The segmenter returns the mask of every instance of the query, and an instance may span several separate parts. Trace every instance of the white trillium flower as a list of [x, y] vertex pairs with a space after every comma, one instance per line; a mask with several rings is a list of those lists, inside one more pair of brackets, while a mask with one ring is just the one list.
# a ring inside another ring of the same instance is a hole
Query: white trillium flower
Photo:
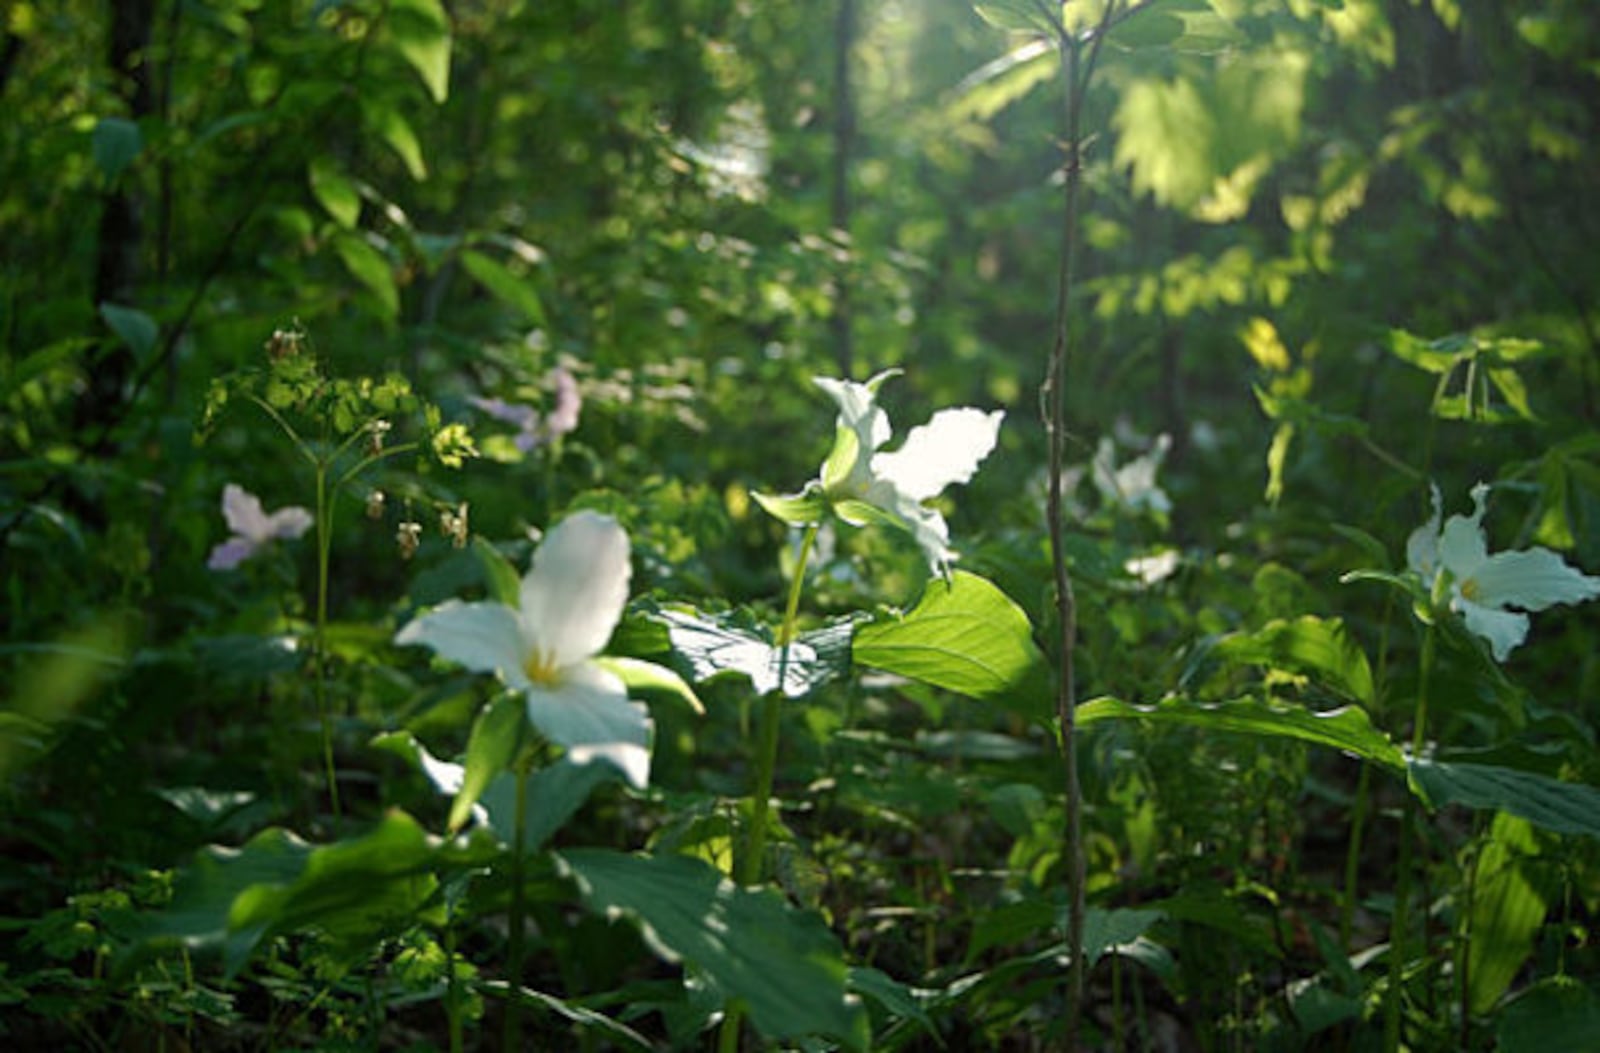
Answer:
[[1157, 437], [1151, 451], [1117, 467], [1113, 440], [1108, 436], [1101, 439], [1091, 465], [1093, 483], [1106, 504], [1123, 507], [1132, 512], [1147, 511], [1160, 514], [1170, 513], [1172, 507], [1170, 499], [1156, 482], [1156, 474], [1171, 446], [1171, 437], [1164, 433]]
[[259, 498], [233, 483], [225, 485], [221, 506], [224, 517], [233, 534], [227, 541], [214, 547], [209, 556], [207, 566], [215, 571], [232, 569], [259, 552], [276, 539], [297, 539], [312, 526], [313, 519], [309, 511], [300, 506], [288, 506], [267, 515]]
[[948, 527], [942, 515], [924, 503], [954, 483], [966, 483], [995, 445], [1005, 411], [984, 412], [969, 406], [940, 410], [926, 424], [912, 429], [898, 451], [878, 452], [893, 435], [887, 413], [876, 403], [877, 387], [900, 371], [888, 370], [863, 383], [819, 377], [814, 382], [839, 405], [835, 446], [822, 470], [822, 490], [842, 518], [858, 526], [877, 519], [910, 531], [936, 570], [942, 570], [954, 556], [948, 545]]
[[1431, 590], [1447, 586], [1451, 609], [1462, 616], [1468, 630], [1487, 641], [1496, 660], [1502, 662], [1526, 637], [1531, 619], [1523, 611], [1536, 612], [1557, 604], [1582, 602], [1600, 596], [1600, 577], [1588, 576], [1565, 563], [1557, 553], [1543, 547], [1490, 554], [1481, 524], [1490, 487], [1480, 482], [1470, 491], [1475, 507], [1472, 516], [1454, 515], [1442, 523], [1441, 498], [1437, 486], [1432, 487], [1432, 515], [1427, 523], [1413, 532], [1407, 542], [1407, 564]]
[[564, 747], [573, 763], [584, 764], [600, 758], [616, 766], [634, 786], [642, 788], [648, 781], [652, 724], [643, 705], [630, 701], [623, 680], [593, 660], [607, 644], [625, 607], [631, 570], [627, 534], [613, 518], [585, 510], [567, 518], [545, 535], [521, 584], [518, 608], [495, 602], [449, 601], [409, 623], [395, 636], [398, 644], [425, 644], [441, 656], [476, 672], [491, 672], [525, 697], [529, 721], [552, 742]]

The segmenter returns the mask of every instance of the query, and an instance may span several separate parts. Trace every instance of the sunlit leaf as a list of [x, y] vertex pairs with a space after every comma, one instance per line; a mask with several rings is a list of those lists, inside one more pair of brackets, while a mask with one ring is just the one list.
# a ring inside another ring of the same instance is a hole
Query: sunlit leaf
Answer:
[[1372, 725], [1365, 711], [1354, 706], [1323, 712], [1271, 699], [1247, 697], [1215, 704], [1205, 704], [1179, 697], [1169, 698], [1154, 706], [1139, 706], [1104, 696], [1084, 703], [1077, 708], [1077, 724], [1086, 727], [1107, 719], [1137, 719], [1269, 737], [1292, 739], [1341, 750], [1398, 772], [1404, 770], [1406, 762], [1398, 746]]
[[353, 230], [360, 218], [361, 204], [360, 193], [355, 183], [341, 172], [332, 161], [321, 155], [311, 160], [308, 171], [309, 182], [313, 195], [340, 227]]
[[748, 677], [759, 696], [778, 689], [781, 681], [785, 695], [799, 698], [823, 683], [843, 676], [849, 671], [852, 625], [848, 620], [800, 636], [786, 650], [775, 643], [769, 629], [750, 618], [734, 614], [707, 615], [687, 609], [666, 608], [653, 615], [667, 626], [673, 649], [688, 661], [696, 682], [724, 674], [736, 674]]
[[1026, 614], [996, 586], [975, 574], [955, 570], [948, 580], [932, 579], [916, 607], [902, 615], [886, 615], [857, 629], [853, 647], [855, 663], [914, 679], [981, 700], [998, 702], [1038, 718], [1049, 712], [1049, 676]]
[[840, 945], [818, 915], [795, 908], [772, 889], [739, 889], [708, 863], [685, 856], [643, 856], [596, 849], [574, 849], [558, 853], [557, 863], [576, 880], [587, 907], [600, 914], [625, 917], [636, 925], [653, 950], [666, 961], [690, 963], [716, 985], [727, 999], [743, 1002], [752, 1024], [768, 1039], [778, 1040], [818, 1034], [833, 1037], [852, 1049], [866, 1049], [869, 1037], [867, 1016], [858, 999], [846, 992], [848, 972]]
[[690, 686], [675, 672], [655, 663], [636, 658], [617, 656], [602, 656], [594, 660], [597, 664], [617, 675], [631, 691], [655, 692], [678, 698], [697, 714], [705, 715], [704, 705]]
[[400, 53], [418, 74], [436, 103], [443, 103], [448, 96], [451, 55], [451, 35], [449, 18], [440, 0], [391, 0], [388, 8], [390, 32]]
[[1321, 684], [1355, 701], [1370, 705], [1373, 700], [1373, 679], [1366, 655], [1345, 630], [1341, 621], [1335, 618], [1325, 619], [1308, 615], [1292, 620], [1275, 620], [1255, 631], [1231, 634], [1216, 641], [1210, 651], [1210, 656], [1226, 662], [1293, 670], [1315, 674]]
[[1496, 815], [1473, 866], [1468, 955], [1468, 983], [1472, 1012], [1487, 1013], [1505, 992], [1532, 952], [1534, 938], [1544, 921], [1548, 907], [1522, 862], [1538, 854], [1538, 843], [1530, 823], [1503, 812]]

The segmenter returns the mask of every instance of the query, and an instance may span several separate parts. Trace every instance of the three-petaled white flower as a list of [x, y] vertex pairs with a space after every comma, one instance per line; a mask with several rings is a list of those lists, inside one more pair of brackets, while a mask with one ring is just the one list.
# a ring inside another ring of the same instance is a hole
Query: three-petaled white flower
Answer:
[[549, 740], [565, 748], [572, 762], [582, 764], [601, 758], [615, 765], [635, 787], [643, 787], [649, 778], [651, 722], [643, 706], [630, 700], [621, 678], [592, 660], [604, 649], [625, 607], [630, 575], [629, 542], [625, 531], [610, 517], [584, 510], [571, 516], [551, 530], [540, 545], [521, 584], [517, 608], [495, 602], [447, 602], [407, 624], [395, 637], [398, 644], [421, 644], [474, 672], [493, 672], [525, 698], [529, 721]]
[[1530, 620], [1523, 611], [1539, 611], [1556, 604], [1581, 602], [1600, 596], [1600, 577], [1588, 576], [1565, 563], [1559, 555], [1543, 547], [1489, 554], [1482, 520], [1490, 487], [1480, 482], [1470, 491], [1475, 507], [1472, 516], [1453, 515], [1442, 523], [1441, 498], [1437, 486], [1432, 487], [1432, 514], [1428, 522], [1410, 535], [1407, 544], [1408, 565], [1436, 595], [1447, 588], [1450, 608], [1462, 616], [1468, 630], [1487, 641], [1496, 660], [1501, 662], [1526, 638]]
[[[1004, 411], [984, 412], [968, 406], [937, 411], [927, 424], [912, 429], [898, 451], [878, 452], [893, 434], [887, 414], [876, 402], [878, 387], [900, 370], [887, 370], [862, 383], [819, 377], [813, 381], [839, 405], [834, 446], [821, 469], [820, 496], [845, 521], [858, 526], [877, 521], [907, 531], [914, 537], [935, 570], [942, 571], [953, 558], [946, 521], [938, 511], [924, 503], [953, 483], [966, 483], [996, 443]], [[810, 506], [807, 493], [787, 498], [763, 499], [762, 504], [784, 518], [783, 509]], [[807, 491], [814, 495], [819, 488], [816, 482]]]
[[225, 486], [221, 504], [223, 515], [234, 536], [213, 548], [206, 565], [215, 571], [232, 569], [258, 553], [275, 539], [294, 539], [303, 535], [313, 522], [310, 512], [301, 506], [289, 506], [267, 515], [259, 498], [232, 482]]
[[1110, 436], [1102, 437], [1090, 466], [1093, 482], [1105, 504], [1119, 506], [1133, 512], [1146, 511], [1159, 514], [1170, 513], [1172, 506], [1170, 498], [1156, 482], [1156, 474], [1171, 446], [1171, 437], [1163, 432], [1158, 436], [1149, 452], [1128, 461], [1118, 468], [1115, 462], [1115, 445]]

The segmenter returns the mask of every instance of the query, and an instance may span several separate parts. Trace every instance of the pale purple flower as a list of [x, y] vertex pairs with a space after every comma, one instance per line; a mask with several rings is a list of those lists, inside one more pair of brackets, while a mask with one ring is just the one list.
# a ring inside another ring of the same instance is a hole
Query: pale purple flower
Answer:
[[313, 523], [312, 515], [304, 507], [288, 506], [267, 515], [259, 498], [233, 483], [225, 485], [222, 501], [222, 513], [233, 535], [225, 542], [214, 547], [206, 564], [212, 570], [229, 570], [255, 555], [275, 539], [294, 539], [303, 535]]
[[576, 380], [568, 370], [557, 366], [549, 375], [555, 386], [553, 406], [549, 414], [542, 417], [537, 409], [526, 404], [509, 403], [499, 398], [470, 397], [469, 401], [478, 409], [493, 418], [516, 426], [518, 430], [512, 441], [523, 454], [576, 430], [582, 401]]

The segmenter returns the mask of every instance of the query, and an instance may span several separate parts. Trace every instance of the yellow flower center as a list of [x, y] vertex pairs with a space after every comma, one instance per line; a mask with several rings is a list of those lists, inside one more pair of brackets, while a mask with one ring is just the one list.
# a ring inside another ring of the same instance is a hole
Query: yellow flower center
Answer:
[[526, 659], [523, 666], [525, 674], [534, 684], [546, 687], [556, 686], [561, 680], [559, 667], [555, 663], [553, 657], [540, 650], [534, 650]]
[[1477, 602], [1479, 598], [1480, 590], [1478, 583], [1474, 579], [1468, 578], [1460, 583], [1460, 590], [1462, 597], [1469, 601]]

